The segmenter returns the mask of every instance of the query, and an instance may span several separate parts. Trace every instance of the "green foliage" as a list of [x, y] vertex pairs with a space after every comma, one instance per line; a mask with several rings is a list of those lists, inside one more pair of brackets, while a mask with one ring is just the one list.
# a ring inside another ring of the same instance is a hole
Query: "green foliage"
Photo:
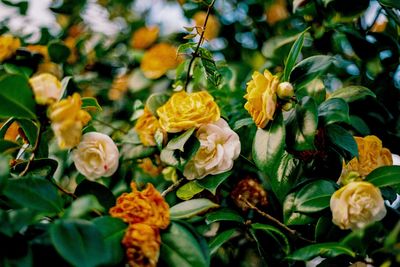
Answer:
[[189, 218], [202, 213], [206, 212], [207, 210], [219, 207], [219, 205], [213, 202], [208, 199], [202, 198], [196, 198], [198, 199], [193, 199], [185, 201], [175, 205], [170, 208], [170, 213], [171, 219], [182, 219]]

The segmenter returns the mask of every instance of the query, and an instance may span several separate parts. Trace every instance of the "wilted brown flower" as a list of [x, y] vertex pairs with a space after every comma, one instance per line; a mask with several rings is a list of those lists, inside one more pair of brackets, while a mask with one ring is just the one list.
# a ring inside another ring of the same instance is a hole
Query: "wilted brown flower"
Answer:
[[265, 206], [268, 204], [267, 197], [267, 193], [258, 181], [252, 178], [248, 177], [239, 182], [235, 187], [231, 193], [231, 196], [234, 201], [236, 205], [244, 211], [246, 211], [250, 208], [247, 204], [246, 201], [255, 206]]

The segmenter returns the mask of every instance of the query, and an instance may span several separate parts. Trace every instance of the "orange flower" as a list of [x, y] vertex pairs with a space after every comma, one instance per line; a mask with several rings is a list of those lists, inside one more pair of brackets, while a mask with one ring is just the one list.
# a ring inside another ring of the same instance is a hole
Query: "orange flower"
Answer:
[[46, 62], [50, 61], [50, 58], [48, 52], [47, 46], [41, 45], [28, 45], [26, 48], [28, 51], [36, 53], [41, 54]]
[[161, 240], [159, 230], [155, 229], [150, 226], [146, 224], [140, 223], [130, 224], [128, 227], [122, 242], [126, 249], [126, 253], [128, 260], [129, 266], [134, 267], [156, 267], [158, 259]]
[[67, 62], [70, 64], [75, 64], [79, 57], [78, 50], [76, 46], [77, 42], [77, 38], [76, 37], [68, 36], [64, 41], [65, 46], [67, 46], [70, 50], [70, 54], [67, 60]]
[[269, 25], [273, 25], [279, 21], [286, 19], [289, 15], [289, 13], [286, 6], [286, 2], [283, 0], [279, 0], [277, 1], [267, 8], [266, 13], [267, 21]]
[[144, 109], [144, 113], [138, 119], [135, 126], [135, 129], [139, 136], [140, 140], [144, 146], [155, 146], [156, 144], [154, 136], [157, 131], [158, 130], [162, 131], [164, 139], [168, 138], [167, 137], [166, 132], [161, 128], [158, 120], [157, 119], [150, 111], [146, 106]]
[[[6, 132], [4, 136], [4, 140], [13, 141], [15, 141], [17, 138], [19, 134], [19, 131], [20, 127], [18, 123], [19, 122], [14, 121], [9, 127]], [[0, 129], [2, 125], [3, 124], [0, 124]]]
[[151, 79], [157, 79], [163, 75], [169, 70], [176, 68], [183, 59], [177, 55], [177, 51], [176, 47], [166, 43], [161, 43], [156, 45], [155, 45], [144, 53], [141, 63], [140, 67], [145, 77]]
[[119, 218], [125, 222], [130, 224], [135, 223], [142, 223], [147, 224], [153, 227], [164, 229], [168, 226], [170, 221], [169, 216], [169, 207], [159, 192], [154, 187], [152, 184], [148, 183], [146, 188], [141, 192], [137, 190], [135, 183], [131, 183], [132, 193], [123, 193], [117, 200], [116, 205], [110, 209], [111, 216]]
[[131, 39], [131, 46], [136, 49], [145, 49], [151, 46], [156, 40], [158, 36], [159, 30], [159, 28], [154, 26], [155, 27], [143, 27], [134, 32]]
[[[216, 38], [218, 35], [220, 27], [220, 25], [216, 17], [215, 16], [210, 14], [207, 21], [206, 29], [204, 34], [204, 38], [207, 40], [211, 40]], [[194, 20], [197, 28], [197, 32], [200, 34], [202, 33], [204, 24], [207, 14], [207, 13], [203, 11], [198, 11], [193, 17]]]
[[124, 94], [128, 89], [129, 76], [126, 74], [122, 75], [120, 75], [116, 77], [113, 81], [110, 89], [108, 93], [108, 96], [110, 100], [116, 100], [121, 99]]
[[382, 166], [393, 165], [392, 154], [387, 148], [383, 148], [381, 140], [377, 137], [373, 135], [363, 137], [355, 137], [355, 140], [358, 146], [359, 158], [354, 158], [343, 167], [342, 173], [339, 179], [339, 183], [347, 184], [351, 180], [362, 180], [372, 171], [377, 168]]
[[20, 46], [20, 44], [21, 44], [19, 39], [14, 37], [10, 35], [1, 35], [0, 38], [0, 62], [1, 62], [9, 58], [14, 55], [16, 51]]
[[153, 177], [160, 175], [163, 169], [159, 156], [156, 155], [155, 157], [156, 163], [155, 165], [151, 158], [145, 158], [141, 160], [141, 162], [138, 166], [146, 173]]

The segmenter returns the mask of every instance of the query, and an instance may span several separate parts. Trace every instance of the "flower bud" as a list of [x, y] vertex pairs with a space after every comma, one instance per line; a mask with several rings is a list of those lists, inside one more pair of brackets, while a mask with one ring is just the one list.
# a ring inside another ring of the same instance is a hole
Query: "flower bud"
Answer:
[[287, 82], [283, 82], [279, 84], [277, 90], [277, 96], [281, 99], [289, 99], [294, 96], [294, 89], [291, 83]]

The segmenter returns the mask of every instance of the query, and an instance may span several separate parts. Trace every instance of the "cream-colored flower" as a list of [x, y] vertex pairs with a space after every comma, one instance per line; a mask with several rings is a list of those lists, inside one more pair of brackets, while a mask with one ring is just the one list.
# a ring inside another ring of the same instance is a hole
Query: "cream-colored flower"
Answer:
[[151, 79], [156, 79], [167, 73], [168, 70], [175, 69], [179, 65], [182, 60], [181, 56], [178, 56], [176, 47], [166, 43], [161, 43], [151, 47], [150, 49], [145, 52], [141, 62], [140, 68], [146, 78]]
[[151, 46], [156, 40], [158, 36], [159, 32], [159, 28], [155, 26], [151, 27], [143, 27], [134, 32], [131, 38], [131, 46], [136, 49], [145, 49]]
[[239, 137], [229, 126], [225, 120], [219, 119], [217, 122], [203, 125], [197, 130], [196, 135], [197, 138], [200, 142], [200, 147], [195, 155], [186, 165], [184, 171], [184, 176], [189, 180], [202, 178], [209, 174], [214, 175], [228, 171], [232, 169], [234, 161], [239, 156], [241, 148]]
[[[207, 21], [206, 29], [204, 34], [204, 38], [207, 40], [211, 40], [217, 37], [219, 32], [220, 26], [218, 20], [214, 15], [210, 14]], [[194, 20], [196, 25], [198, 34], [201, 34], [203, 30], [204, 23], [207, 15], [207, 13], [203, 11], [198, 11], [200, 12], [195, 13], [193, 17]]]
[[193, 127], [197, 128], [204, 124], [215, 122], [220, 119], [220, 111], [218, 106], [214, 101], [213, 97], [207, 92], [203, 91], [192, 93], [186, 93], [185, 90], [172, 95], [171, 97], [164, 105], [157, 109], [157, 113], [159, 117], [159, 121], [162, 128], [167, 132], [175, 133], [189, 129]]
[[9, 58], [14, 55], [16, 51], [20, 46], [21, 44], [19, 39], [14, 37], [10, 35], [1, 35], [0, 38], [0, 62], [1, 62]]
[[118, 149], [113, 140], [108, 136], [104, 134], [96, 132], [90, 132], [83, 135], [80, 143], [72, 152], [72, 157], [77, 170], [90, 180], [94, 180], [101, 177], [108, 177], [115, 173], [118, 167], [119, 153]]
[[62, 86], [60, 81], [53, 75], [48, 73], [44, 73], [33, 77], [28, 80], [33, 90], [35, 97], [36, 103], [43, 105], [52, 104], [60, 98], [62, 91]]
[[255, 71], [252, 76], [252, 80], [247, 83], [247, 93], [244, 97], [247, 101], [244, 107], [249, 112], [253, 119], [256, 125], [260, 128], [264, 128], [271, 119], [272, 121], [276, 109], [277, 101], [277, 89], [279, 85], [279, 79], [276, 75], [272, 75], [268, 70], [264, 70], [264, 74]]
[[91, 117], [87, 112], [81, 109], [82, 102], [79, 93], [75, 93], [66, 99], [64, 99], [51, 105], [49, 111], [49, 117], [51, 121], [52, 128], [54, 132], [58, 142], [59, 147], [62, 149], [67, 149], [72, 148], [79, 144], [82, 135], [82, 131], [83, 127], [88, 123]]
[[386, 210], [383, 199], [381, 195], [380, 190], [370, 183], [361, 181], [363, 182], [352, 182], [344, 186], [335, 192], [331, 197], [330, 204], [333, 218], [332, 222], [342, 229], [359, 229], [364, 227], [368, 224], [380, 220], [386, 216]]

